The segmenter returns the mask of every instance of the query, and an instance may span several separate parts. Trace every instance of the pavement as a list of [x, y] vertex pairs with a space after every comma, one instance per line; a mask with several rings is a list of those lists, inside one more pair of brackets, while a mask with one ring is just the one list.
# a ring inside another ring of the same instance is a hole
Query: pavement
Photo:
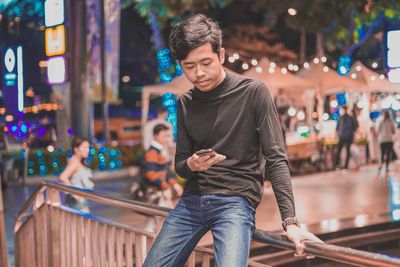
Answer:
[[[317, 234], [330, 232], [351, 227], [362, 227], [367, 225], [390, 221], [400, 221], [400, 161], [392, 165], [389, 171], [379, 170], [377, 165], [369, 165], [363, 166], [358, 170], [342, 170], [292, 177], [297, 215], [301, 223], [311, 231]], [[9, 186], [3, 194], [4, 200], [6, 232], [10, 266], [14, 266], [13, 227], [19, 210], [36, 188], [37, 184], [25, 186]], [[256, 228], [271, 231], [281, 231], [281, 219], [273, 192], [272, 187], [266, 184], [262, 201], [257, 209], [256, 218]], [[144, 216], [124, 210], [109, 207], [96, 203], [90, 203], [91, 213], [136, 227], [146, 226], [150, 231], [154, 226], [152, 220]], [[132, 179], [120, 175], [119, 179], [108, 180], [96, 179], [96, 190], [124, 198], [130, 198], [129, 190]], [[201, 241], [200, 245], [209, 245], [212, 241], [211, 235], [207, 234]], [[105, 174], [103, 178], [112, 176], [112, 174]]]

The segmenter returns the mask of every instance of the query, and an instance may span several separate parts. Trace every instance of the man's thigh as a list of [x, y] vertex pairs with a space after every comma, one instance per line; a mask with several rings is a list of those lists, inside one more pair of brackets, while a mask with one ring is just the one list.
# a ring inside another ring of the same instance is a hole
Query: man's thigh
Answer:
[[191, 196], [181, 198], [175, 209], [172, 210], [165, 220], [162, 228], [145, 260], [144, 267], [153, 267], [184, 266], [190, 254], [201, 238], [209, 229], [201, 224], [200, 212], [196, 205], [196, 200], [190, 199]]
[[223, 203], [216, 211], [215, 216], [211, 225], [211, 229], [214, 240], [215, 256], [215, 266], [219, 267], [224, 266], [236, 267], [247, 266], [251, 240], [255, 227], [255, 210], [247, 200], [241, 197], [229, 197], [232, 201], [228, 203]]

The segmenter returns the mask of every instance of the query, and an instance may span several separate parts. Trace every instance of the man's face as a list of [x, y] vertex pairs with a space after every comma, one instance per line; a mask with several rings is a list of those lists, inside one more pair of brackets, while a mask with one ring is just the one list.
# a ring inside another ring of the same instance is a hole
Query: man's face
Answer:
[[168, 142], [170, 138], [170, 131], [168, 130], [163, 130], [161, 131], [156, 135], [154, 137], [155, 140], [162, 145], [166, 145]]
[[186, 76], [192, 84], [200, 90], [205, 92], [214, 89], [219, 83], [223, 81], [225, 74], [223, 70], [222, 65], [224, 62], [224, 50], [222, 47], [219, 54], [213, 52], [212, 48], [211, 43], [206, 43], [194, 49], [189, 53], [187, 57], [180, 62], [182, 69]]

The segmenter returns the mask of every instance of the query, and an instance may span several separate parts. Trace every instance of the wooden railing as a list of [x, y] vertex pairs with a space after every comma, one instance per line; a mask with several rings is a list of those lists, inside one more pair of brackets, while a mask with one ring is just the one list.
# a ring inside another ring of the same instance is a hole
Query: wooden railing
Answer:
[[5, 227], [4, 214], [3, 199], [2, 195], [2, 191], [1, 178], [0, 179], [0, 266], [8, 266], [8, 261], [6, 235]]
[[[43, 267], [96, 266], [119, 267], [141, 266], [147, 253], [159, 231], [165, 217], [169, 213], [168, 209], [135, 201], [121, 199], [94, 191], [70, 187], [56, 182], [44, 181], [24, 205], [18, 215], [15, 228], [16, 267]], [[156, 222], [155, 232], [151, 232], [74, 210], [62, 205], [60, 199], [60, 192], [73, 194], [89, 200], [130, 211], [141, 213], [155, 218]], [[306, 242], [305, 251], [320, 257], [357, 266], [400, 266], [400, 259], [392, 258], [378, 254], [363, 252], [357, 250], [312, 242]], [[214, 250], [197, 246], [190, 256], [187, 263], [189, 267], [200, 266], [204, 267], [212, 265]], [[256, 230], [255, 237], [256, 241], [282, 248], [293, 250], [294, 246], [283, 236]], [[250, 260], [248, 266], [259, 267], [268, 267], [269, 265]]]

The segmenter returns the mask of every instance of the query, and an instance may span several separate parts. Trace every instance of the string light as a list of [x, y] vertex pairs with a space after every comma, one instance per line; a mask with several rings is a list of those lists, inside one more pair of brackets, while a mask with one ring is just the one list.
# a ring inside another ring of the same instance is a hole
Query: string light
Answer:
[[247, 63], [243, 63], [242, 66], [243, 69], [246, 70], [250, 67], [249, 66]]
[[231, 55], [228, 59], [228, 60], [230, 63], [234, 63], [235, 61], [234, 57], [232, 56]]
[[321, 62], [325, 63], [327, 61], [327, 57], [323, 56], [322, 58], [321, 56]]
[[313, 62], [316, 64], [318, 64], [320, 62], [319, 58], [315, 57], [317, 58], [314, 58]]
[[256, 71], [257, 73], [261, 73], [262, 71], [262, 67], [258, 66], [257, 68], [256, 66]]
[[303, 65], [304, 68], [307, 69], [309, 68], [309, 63], [307, 62], [306, 61]]
[[385, 75], [382, 74], [378, 77], [382, 80], [386, 79], [385, 78]]
[[295, 16], [297, 14], [297, 10], [293, 8], [289, 8], [288, 10], [288, 14], [292, 16]]
[[286, 68], [282, 68], [281, 71], [282, 74], [286, 74], [288, 72]]
[[251, 62], [252, 65], [255, 66], [259, 63], [258, 62], [256, 59], [252, 59]]
[[375, 81], [376, 79], [376, 75], [375, 77], [374, 75], [370, 77], [371, 82], [372, 81]]
[[237, 60], [240, 58], [239, 54], [235, 53], [234, 52], [233, 57], [236, 61]]
[[288, 109], [288, 114], [290, 117], [294, 117], [296, 114], [296, 109], [292, 107]]
[[374, 67], [374, 69], [378, 67], [378, 63], [377, 62], [373, 62], [371, 65], [373, 69]]
[[359, 71], [357, 72], [361, 71], [361, 66], [357, 65], [359, 66], [356, 66], [356, 71]]
[[324, 72], [328, 72], [329, 71], [329, 67], [325, 66], [324, 65], [323, 70]]
[[328, 113], [324, 113], [322, 116], [322, 119], [325, 121], [329, 120], [329, 114]]
[[276, 67], [276, 63], [275, 62], [271, 62], [270, 64], [270, 68], [275, 68]]
[[299, 69], [299, 66], [298, 65], [294, 65], [293, 69], [296, 73]]
[[358, 76], [354, 73], [352, 73], [351, 76], [351, 78], [356, 79], [357, 77]]
[[303, 111], [299, 111], [297, 115], [297, 119], [300, 120], [304, 120], [305, 118], [305, 113]]
[[269, 73], [273, 74], [275, 71], [275, 69], [273, 68], [269, 68]]

